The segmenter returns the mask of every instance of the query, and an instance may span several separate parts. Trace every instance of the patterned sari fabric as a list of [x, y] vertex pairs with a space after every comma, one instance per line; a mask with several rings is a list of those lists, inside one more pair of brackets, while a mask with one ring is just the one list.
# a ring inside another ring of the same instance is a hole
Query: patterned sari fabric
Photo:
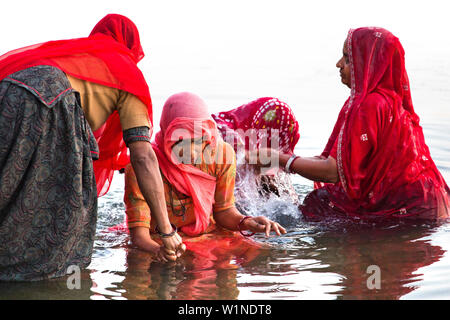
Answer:
[[97, 207], [97, 193], [91, 157], [98, 154], [97, 144], [81, 108], [77, 94], [71, 87], [64, 73], [58, 69], [50, 66], [35, 66], [15, 73], [3, 79], [0, 83], [0, 280], [19, 281], [39, 280], [66, 275], [67, 267], [74, 265], [83, 268], [90, 263], [96, 227]]
[[[236, 153], [241, 146], [248, 150], [253, 147], [258, 147], [263, 146], [277, 148], [272, 143], [272, 139], [278, 134], [278, 140], [273, 139], [273, 142], [278, 144], [278, 149], [282, 151], [292, 153], [300, 137], [299, 130], [299, 125], [290, 107], [285, 103], [275, 98], [267, 97], [263, 97], [229, 111], [221, 112], [212, 115], [223, 138], [234, 147]], [[254, 129], [254, 136], [250, 131]]]
[[315, 184], [319, 189], [314, 191], [305, 199], [302, 211], [308, 218], [337, 213], [359, 218], [405, 218], [444, 219], [450, 216], [449, 188], [431, 158], [418, 117], [413, 108], [408, 77], [405, 69], [404, 50], [398, 39], [387, 30], [380, 28], [360, 28], [349, 32], [347, 39], [347, 44], [351, 74], [351, 95], [344, 105], [322, 156], [326, 157], [330, 156], [336, 158], [340, 182], [336, 184]]

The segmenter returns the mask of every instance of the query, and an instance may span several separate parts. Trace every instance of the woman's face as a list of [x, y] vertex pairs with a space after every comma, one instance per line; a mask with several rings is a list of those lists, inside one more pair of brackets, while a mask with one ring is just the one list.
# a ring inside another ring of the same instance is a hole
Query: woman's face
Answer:
[[351, 79], [350, 64], [348, 50], [347, 45], [347, 41], [344, 42], [343, 51], [343, 55], [339, 61], [337, 62], [336, 67], [340, 69], [340, 74], [342, 83], [346, 85], [350, 88], [351, 88]]
[[180, 163], [193, 165], [201, 162], [201, 157], [207, 144], [205, 140], [206, 136], [193, 139], [187, 139], [181, 140], [176, 143], [172, 146], [172, 150], [174, 154], [177, 158]]

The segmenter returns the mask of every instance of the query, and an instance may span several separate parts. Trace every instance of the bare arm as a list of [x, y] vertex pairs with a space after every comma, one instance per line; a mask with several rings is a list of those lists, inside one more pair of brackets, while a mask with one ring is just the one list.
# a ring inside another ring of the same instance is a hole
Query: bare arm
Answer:
[[[249, 230], [253, 232], [265, 232], [266, 236], [269, 236], [270, 232], [273, 231], [278, 235], [286, 233], [285, 229], [277, 223], [272, 221], [265, 217], [261, 216], [257, 217], [252, 217], [244, 221], [241, 225], [241, 230]], [[240, 213], [234, 206], [230, 208], [214, 214], [214, 218], [217, 224], [229, 230], [235, 231], [239, 230], [239, 223], [245, 216]]]
[[[129, 144], [131, 163], [136, 174], [137, 181], [140, 189], [149, 207], [153, 217], [156, 221], [159, 230], [163, 233], [172, 233], [172, 228], [168, 216], [165, 199], [163, 183], [159, 168], [158, 161], [151, 144], [145, 141], [136, 141]], [[143, 232], [137, 230], [132, 232], [132, 239], [139, 247], [139, 243], [144, 248], [150, 249], [153, 245], [149, 240], [150, 236], [147, 228], [145, 236]], [[175, 252], [182, 246], [181, 238], [177, 233], [173, 236], [168, 238], [161, 238], [166, 248]], [[181, 249], [182, 253], [185, 250]]]
[[[330, 183], [337, 183], [339, 180], [336, 161], [333, 157], [329, 157], [325, 159], [323, 159], [316, 157], [299, 157], [292, 163], [290, 167], [290, 171], [299, 174], [308, 179], [315, 181]], [[284, 168], [286, 164], [290, 157], [290, 155], [280, 153], [279, 158], [280, 167]]]
[[[325, 158], [321, 156], [317, 157], [299, 157], [290, 165], [290, 171], [299, 174], [308, 179], [315, 181], [330, 183], [336, 183], [339, 181], [339, 177], [337, 167], [336, 160], [332, 157]], [[249, 152], [246, 154], [247, 162], [253, 163], [254, 159], [257, 159], [257, 165], [262, 166], [267, 164], [267, 159], [270, 159], [274, 157], [278, 157], [278, 166], [281, 168], [285, 168], [286, 164], [291, 156], [291, 155], [279, 152], [273, 149], [261, 148], [261, 149]], [[265, 160], [266, 163], [262, 163], [261, 159]]]

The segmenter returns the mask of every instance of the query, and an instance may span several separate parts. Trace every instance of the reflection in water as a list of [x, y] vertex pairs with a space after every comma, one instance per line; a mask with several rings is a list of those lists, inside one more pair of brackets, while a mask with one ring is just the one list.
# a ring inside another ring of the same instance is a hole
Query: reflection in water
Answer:
[[[92, 272], [91, 277], [97, 288], [91, 289], [107, 298], [144, 299], [209, 299], [398, 299], [416, 289], [415, 283], [423, 278], [419, 269], [438, 261], [446, 253], [441, 247], [431, 244], [430, 237], [438, 230], [439, 226], [405, 224], [377, 226], [339, 221], [329, 221], [318, 223], [308, 223], [304, 222], [291, 229], [287, 236], [268, 240], [261, 236], [256, 237], [257, 243], [244, 239], [240, 235], [228, 233], [202, 236], [200, 240], [194, 238], [187, 241], [188, 250], [185, 256], [177, 262], [169, 265], [153, 262], [151, 256], [137, 249], [125, 247], [119, 249], [127, 255], [123, 260], [124, 272]], [[372, 265], [378, 265], [381, 271], [381, 289], [369, 289], [366, 282], [371, 274], [366, 269]], [[114, 283], [102, 284], [101, 274], [109, 277], [121, 275], [121, 280]], [[99, 290], [98, 285], [103, 286], [103, 290]]]
[[[199, 239], [187, 240], [189, 250], [178, 262], [171, 264], [155, 263], [149, 254], [128, 246], [128, 234], [119, 230], [106, 234], [107, 239], [115, 232], [123, 240], [119, 245], [116, 241], [112, 247], [105, 247], [106, 241], [99, 236], [93, 261], [88, 270], [82, 273], [81, 290], [68, 290], [65, 278], [31, 283], [0, 283], [0, 299], [162, 299], [166, 300], [181, 299], [249, 299], [399, 299], [424, 285], [423, 267], [433, 264], [441, 259], [445, 253], [444, 249], [432, 243], [433, 238], [449, 239], [448, 224], [444, 227], [425, 225], [409, 225], [371, 226], [339, 221], [330, 221], [318, 223], [301, 222], [284, 237], [266, 239], [262, 236], [255, 237], [255, 242], [245, 239], [238, 234], [224, 233], [217, 236], [206, 235]], [[442, 298], [442, 290], [448, 292], [449, 274], [428, 270], [427, 276], [431, 285], [420, 298]], [[381, 290], [367, 288], [367, 280], [371, 274], [367, 273], [367, 268], [372, 265], [378, 265], [381, 271]], [[436, 280], [440, 283], [435, 292]]]
[[164, 264], [153, 261], [150, 255], [136, 249], [128, 249], [127, 260], [128, 269], [125, 277], [120, 286], [127, 291], [123, 296], [129, 299], [163, 299], [167, 300], [178, 299], [237, 299], [239, 292], [236, 279], [239, 268], [244, 267], [261, 257], [268, 254], [269, 248], [246, 239], [235, 233], [221, 232], [214, 234], [209, 234], [196, 238], [186, 239], [187, 252], [178, 262], [170, 264]]
[[31, 282], [0, 282], [0, 300], [26, 300], [30, 299], [35, 300], [83, 300], [90, 299], [91, 293], [91, 287], [94, 285], [90, 277], [89, 272], [82, 272], [81, 274], [80, 289], [69, 290], [67, 284], [68, 278], [66, 277], [50, 280]]
[[[153, 262], [150, 255], [128, 246], [129, 236], [123, 228], [110, 228], [124, 222], [123, 193], [123, 181], [120, 175], [115, 180], [110, 192], [100, 200], [97, 233], [92, 262], [88, 268], [81, 273], [81, 289], [68, 290], [66, 278], [29, 283], [12, 283], [0, 282], [0, 299], [238, 299], [429, 299], [450, 298], [450, 258], [448, 254], [450, 239], [450, 223], [441, 226], [404, 224], [377, 226], [339, 220], [308, 222], [303, 219], [295, 204], [287, 200], [271, 196], [247, 208], [249, 214], [263, 214], [286, 226], [289, 232], [282, 237], [265, 238], [260, 235], [253, 237], [255, 242], [225, 233], [216, 240], [211, 236], [203, 236], [204, 242], [191, 239], [188, 253], [174, 265], [167, 265]], [[450, 177], [446, 145], [450, 136], [445, 130], [446, 126], [440, 125], [433, 130], [425, 128], [426, 134], [438, 141], [433, 156], [447, 181]], [[372, 265], [380, 266], [381, 273], [381, 290], [367, 288], [367, 268]], [[310, 183], [294, 178], [293, 185], [301, 203], [311, 189]]]
[[[336, 226], [330, 230], [323, 231], [314, 238], [315, 244], [304, 250], [305, 254], [309, 251], [316, 252], [315, 259], [319, 260], [322, 266], [328, 266], [322, 269], [323, 272], [333, 272], [341, 275], [340, 290], [333, 292], [338, 298], [347, 299], [397, 299], [416, 289], [415, 282], [422, 278], [419, 269], [438, 261], [442, 258], [445, 252], [441, 247], [431, 244], [429, 239], [423, 239], [432, 234], [435, 227], [427, 225], [409, 225], [405, 224], [385, 226], [357, 225], [353, 223], [346, 226]], [[368, 271], [368, 266], [376, 266], [380, 268], [381, 289], [372, 289], [366, 284], [373, 272]]]
[[[441, 298], [450, 288], [450, 276], [440, 268], [425, 268], [443, 259], [444, 269], [448, 270], [449, 263], [444, 249], [450, 237], [450, 226], [398, 224], [394, 225], [372, 225], [339, 220], [332, 220], [320, 222], [308, 222], [299, 217], [297, 221], [288, 225], [288, 234], [282, 237], [274, 237], [267, 239], [262, 235], [255, 236], [253, 240], [243, 238], [239, 233], [221, 232], [187, 240], [188, 252], [174, 264], [162, 264], [153, 261], [151, 255], [129, 246], [129, 236], [124, 228], [110, 228], [111, 224], [100, 226], [91, 265], [81, 275], [81, 290], [68, 290], [65, 278], [31, 283], [0, 283], [0, 299], [150, 299], [154, 300], [197, 299], [390, 299], [408, 298], [414, 292], [418, 293], [413, 298]], [[368, 289], [367, 282], [370, 275], [366, 269], [372, 265], [378, 265], [381, 271], [381, 289]], [[282, 212], [271, 217], [276, 220], [285, 217]], [[307, 188], [296, 186], [297, 191], [304, 189], [306, 194]], [[104, 207], [102, 214], [108, 214]]]

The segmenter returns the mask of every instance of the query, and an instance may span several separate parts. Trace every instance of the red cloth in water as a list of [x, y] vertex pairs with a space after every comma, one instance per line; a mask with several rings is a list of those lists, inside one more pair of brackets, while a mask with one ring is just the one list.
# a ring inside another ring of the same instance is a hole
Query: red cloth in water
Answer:
[[[274, 130], [278, 130], [279, 138], [279, 150], [292, 153], [300, 137], [299, 130], [299, 125], [290, 107], [285, 103], [275, 98], [269, 97], [263, 97], [241, 106], [232, 110], [211, 115], [217, 123], [222, 135], [224, 139], [228, 136], [227, 129], [235, 131], [239, 129], [243, 130], [245, 135], [246, 130], [253, 129], [260, 131], [266, 131], [268, 140], [267, 147], [271, 147], [271, 141], [272, 133], [270, 129]], [[261, 146], [261, 141], [262, 135], [258, 135], [256, 141], [257, 147]], [[252, 147], [249, 141], [245, 141], [245, 149], [248, 150]], [[233, 145], [237, 152], [237, 147], [236, 143], [229, 143]]]
[[349, 32], [347, 42], [351, 71], [351, 94], [340, 112], [336, 124], [322, 155], [327, 158], [330, 154], [336, 157], [340, 182], [336, 184], [316, 184], [323, 191], [311, 193], [306, 199], [302, 211], [306, 216], [313, 216], [321, 212], [330, 211], [344, 212], [348, 215], [367, 218], [372, 217], [416, 217], [437, 219], [449, 217], [450, 204], [448, 187], [433, 161], [425, 141], [419, 118], [414, 111], [404, 57], [404, 50], [398, 39], [387, 30], [380, 28], [360, 28]]
[[[206, 233], [196, 236], [191, 236], [180, 233], [183, 239], [183, 243], [186, 245], [187, 251], [191, 251], [194, 255], [194, 259], [195, 269], [206, 269], [215, 266], [223, 269], [238, 268], [237, 265], [230, 265], [231, 260], [234, 259], [238, 265], [250, 262], [260, 255], [264, 250], [269, 248], [269, 246], [259, 243], [250, 238], [246, 238], [239, 233], [220, 228], [213, 225]], [[122, 223], [107, 229], [107, 233], [125, 233], [129, 234], [129, 229], [126, 223]], [[159, 236], [154, 236], [153, 240], [161, 244]]]
[[[90, 37], [47, 42], [11, 51], [0, 57], [0, 80], [17, 71], [37, 65], [49, 65], [54, 66], [77, 78], [126, 91], [136, 96], [147, 105], [150, 119], [152, 119], [152, 104], [148, 86], [141, 71], [137, 68], [137, 64], [144, 56], [140, 41], [138, 30], [134, 23], [126, 17], [115, 14], [109, 14], [99, 21], [92, 31]], [[122, 138], [122, 132], [118, 114], [116, 110], [108, 119], [103, 126], [94, 132], [100, 151], [99, 160], [94, 161], [94, 169], [96, 178], [98, 195], [101, 196], [107, 193], [115, 170], [123, 168], [129, 161], [129, 157], [126, 146]]]

